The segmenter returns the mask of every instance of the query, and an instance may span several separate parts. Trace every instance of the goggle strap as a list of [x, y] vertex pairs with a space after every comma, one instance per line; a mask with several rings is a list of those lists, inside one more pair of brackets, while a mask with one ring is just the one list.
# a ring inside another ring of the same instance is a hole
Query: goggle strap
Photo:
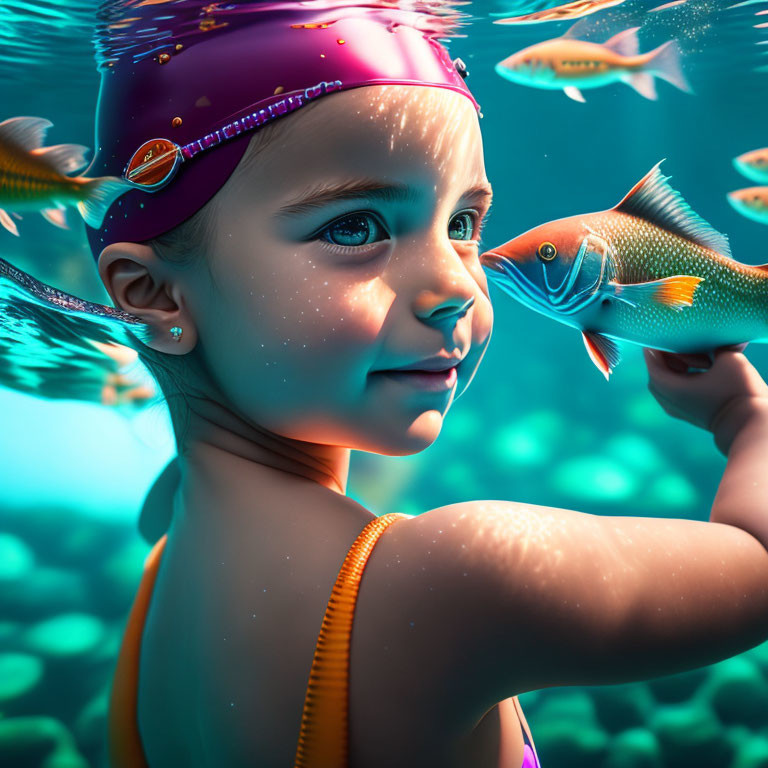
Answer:
[[303, 106], [306, 102], [323, 94], [341, 89], [342, 82], [338, 80], [330, 82], [324, 81], [313, 87], [305, 89], [303, 93], [291, 95], [265, 108], [247, 115], [181, 148], [182, 157], [187, 160], [200, 152], [217, 145], [223, 141], [234, 137], [242, 133], [259, 127], [279, 117], [294, 111]]

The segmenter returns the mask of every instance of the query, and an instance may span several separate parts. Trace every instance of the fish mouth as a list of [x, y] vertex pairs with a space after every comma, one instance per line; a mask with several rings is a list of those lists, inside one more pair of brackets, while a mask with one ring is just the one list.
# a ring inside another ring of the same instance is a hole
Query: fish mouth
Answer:
[[488, 251], [481, 256], [481, 266], [487, 269], [489, 279], [500, 288], [519, 301], [535, 311], [551, 313], [552, 305], [542, 290], [526, 276], [512, 260], [492, 251]]
[[498, 272], [504, 272], [503, 263], [510, 260], [492, 250], [483, 253], [480, 257], [480, 262], [483, 267], [487, 267]]

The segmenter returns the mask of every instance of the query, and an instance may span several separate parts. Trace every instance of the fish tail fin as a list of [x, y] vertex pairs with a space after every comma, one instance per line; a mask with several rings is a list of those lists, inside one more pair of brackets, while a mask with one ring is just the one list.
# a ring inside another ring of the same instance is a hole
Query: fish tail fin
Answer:
[[76, 204], [78, 210], [85, 221], [91, 228], [97, 229], [101, 227], [105, 215], [108, 209], [117, 198], [131, 189], [132, 185], [121, 179], [112, 176], [108, 176], [87, 181], [84, 186], [84, 198]]
[[625, 81], [635, 90], [641, 95], [647, 99], [657, 101], [657, 94], [653, 75], [646, 72], [640, 71], [632, 74], [627, 77]]
[[647, 54], [649, 58], [645, 67], [646, 71], [660, 77], [684, 92], [693, 94], [693, 91], [684, 74], [681, 63], [681, 50], [676, 40], [670, 40]]

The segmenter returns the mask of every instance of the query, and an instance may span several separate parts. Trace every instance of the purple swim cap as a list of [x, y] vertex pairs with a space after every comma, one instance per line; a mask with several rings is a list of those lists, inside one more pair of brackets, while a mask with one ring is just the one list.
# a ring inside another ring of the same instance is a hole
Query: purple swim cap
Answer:
[[[341, 81], [338, 91], [374, 84], [417, 84], [451, 89], [468, 97], [479, 112], [479, 107], [466, 86], [460, 62], [455, 65], [437, 36], [444, 37], [457, 27], [460, 16], [445, 1], [411, 5], [431, 12], [402, 9], [405, 3], [380, 1], [361, 6], [339, 1], [203, 3], [198, 0], [110, 0], [102, 5], [96, 41], [101, 79], [96, 122], [96, 154], [85, 175], [120, 177], [140, 145], [154, 139], [168, 139], [183, 147], [240, 118], [324, 82]], [[87, 238], [96, 257], [106, 245], [117, 241], [142, 242], [168, 231], [194, 214], [223, 186], [243, 155], [253, 132], [248, 131], [201, 152], [181, 165], [171, 183], [155, 192], [132, 189], [112, 203], [99, 230], [86, 225]]]

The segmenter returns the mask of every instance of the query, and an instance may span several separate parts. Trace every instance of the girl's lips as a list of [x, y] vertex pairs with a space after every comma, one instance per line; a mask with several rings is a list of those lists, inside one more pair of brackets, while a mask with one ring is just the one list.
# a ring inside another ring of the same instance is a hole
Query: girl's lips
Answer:
[[429, 391], [442, 392], [451, 390], [457, 381], [457, 370], [455, 366], [443, 371], [395, 370], [382, 370], [377, 372], [387, 377], [413, 387]]

